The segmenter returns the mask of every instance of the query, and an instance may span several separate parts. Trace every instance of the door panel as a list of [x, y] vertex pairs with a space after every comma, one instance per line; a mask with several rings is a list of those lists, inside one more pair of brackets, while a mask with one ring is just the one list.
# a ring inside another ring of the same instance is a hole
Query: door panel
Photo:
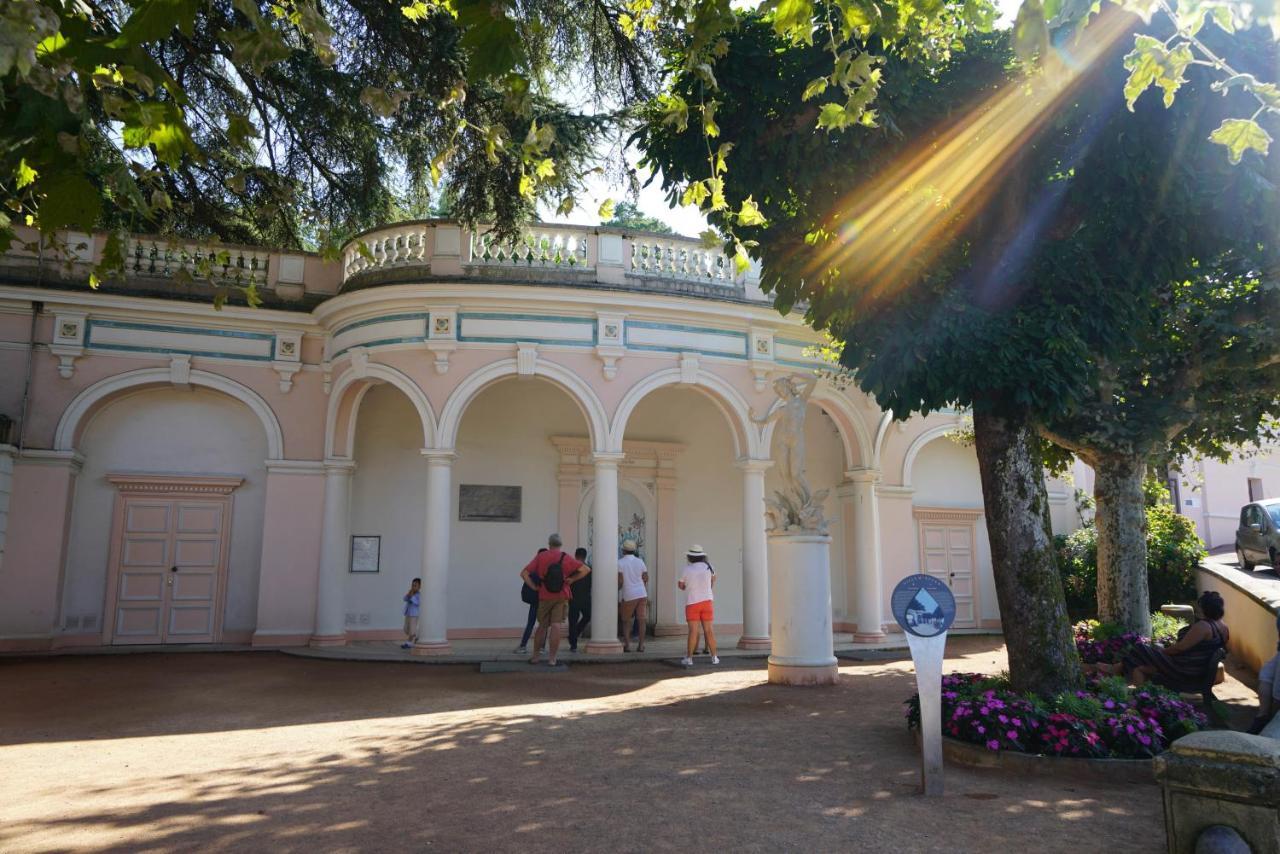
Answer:
[[974, 553], [972, 525], [965, 523], [955, 524], [922, 519], [920, 523], [920, 535], [922, 559], [922, 571], [936, 577], [950, 588], [956, 601], [956, 617], [953, 625], [959, 629], [977, 626], [975, 602], [976, 564]]
[[121, 497], [125, 501], [118, 536], [119, 547], [113, 641], [120, 644], [197, 643], [215, 641], [224, 544], [226, 540], [227, 504], [220, 500]]

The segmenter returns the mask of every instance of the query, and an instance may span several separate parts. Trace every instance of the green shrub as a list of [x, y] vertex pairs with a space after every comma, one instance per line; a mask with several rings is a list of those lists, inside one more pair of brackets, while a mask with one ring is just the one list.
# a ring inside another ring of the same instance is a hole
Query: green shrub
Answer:
[[[1145, 488], [1147, 496], [1147, 559], [1150, 605], [1153, 611], [1166, 603], [1191, 603], [1196, 597], [1194, 578], [1195, 568], [1207, 553], [1192, 521], [1178, 513], [1168, 500], [1168, 492], [1159, 483], [1149, 482]], [[1069, 614], [1074, 621], [1096, 616], [1097, 566], [1097, 529], [1090, 523], [1068, 535], [1055, 537], [1055, 546]], [[1165, 634], [1153, 629], [1154, 636], [1161, 637]]]
[[1152, 632], [1151, 637], [1159, 642], [1169, 638], [1176, 638], [1178, 631], [1187, 625], [1186, 621], [1160, 612], [1151, 613]]

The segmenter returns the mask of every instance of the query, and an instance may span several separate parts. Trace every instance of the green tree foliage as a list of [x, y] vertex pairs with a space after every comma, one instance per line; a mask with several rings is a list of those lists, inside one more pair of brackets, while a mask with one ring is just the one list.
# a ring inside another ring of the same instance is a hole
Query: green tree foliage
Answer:
[[[1149, 89], [1159, 90], [1166, 107], [1173, 102], [1193, 66], [1209, 69], [1217, 91], [1237, 90], [1250, 96], [1238, 102], [1238, 111], [1222, 117], [1207, 139], [1226, 148], [1229, 161], [1238, 164], [1247, 150], [1266, 156], [1273, 138], [1262, 118], [1280, 116], [1280, 88], [1276, 84], [1276, 67], [1261, 69], [1238, 65], [1229, 37], [1239, 33], [1280, 41], [1280, 12], [1273, 2], [1239, 2], [1235, 0], [1112, 0], [1115, 6], [1138, 15], [1146, 27], [1133, 35], [1133, 47], [1123, 63], [1129, 73], [1123, 88], [1129, 110]], [[1047, 57], [1049, 44], [1052, 38], [1088, 39], [1096, 34], [1087, 27], [1108, 4], [1087, 0], [1024, 0], [1015, 28], [1021, 53], [1031, 58]]]
[[[1250, 154], [1235, 168], [1203, 139], [1249, 95], [1217, 90], [1213, 71], [1195, 65], [1171, 106], [1146, 98], [1125, 109], [1123, 49], [1065, 59], [1062, 74], [1043, 73], [1016, 83], [996, 43], [978, 44], [947, 62], [888, 67], [877, 101], [882, 126], [826, 137], [807, 131], [812, 115], [802, 96], [810, 74], [803, 51], [781, 51], [746, 28], [714, 70], [721, 83], [720, 139], [734, 146], [735, 166], [725, 177], [726, 210], [752, 198], [766, 222], [750, 228], [713, 214], [712, 221], [759, 245], [764, 284], [784, 311], [803, 301], [809, 320], [844, 342], [842, 361], [855, 372], [859, 386], [899, 416], [958, 404], [973, 407], [979, 458], [993, 460], [992, 475], [1039, 461], [983, 455], [983, 424], [1004, 435], [1078, 417], [1101, 401], [1133, 405], [1133, 388], [1176, 408], [1162, 391], [1169, 375], [1130, 369], [1131, 354], [1149, 352], [1151, 338], [1171, 338], [1160, 353], [1198, 347], [1176, 330], [1199, 323], [1177, 294], [1217, 289], [1244, 297], [1233, 310], [1268, 321], [1266, 270], [1274, 270], [1277, 163]], [[680, 179], [696, 175], [698, 139], [672, 131], [656, 113], [644, 139], [649, 156], [678, 192]], [[1024, 513], [1021, 532], [1037, 531], [1029, 516], [1044, 516], [1042, 493], [996, 496], [984, 470], [989, 529]], [[1045, 561], [1040, 553], [997, 565], [997, 577], [1016, 577], [1015, 589], [1047, 602], [1055, 585], [1025, 568]], [[1275, 43], [1258, 33], [1235, 36], [1235, 61], [1243, 68], [1275, 67]], [[970, 163], [971, 181], [947, 192], [930, 184], [923, 166], [938, 154], [951, 171]], [[1224, 366], [1262, 346], [1252, 331], [1246, 339], [1234, 338]], [[1003, 123], [1023, 121], [1012, 147], [990, 151]], [[1172, 371], [1189, 357], [1169, 356]], [[1033, 447], [1021, 439], [1004, 448]]]
[[606, 226], [667, 234], [674, 233], [673, 229], [660, 219], [645, 214], [633, 203], [624, 201], [617, 204], [613, 211], [613, 215], [600, 224]]
[[427, 207], [433, 182], [448, 178], [455, 216], [493, 218], [505, 229], [531, 214], [537, 201], [571, 208], [596, 150], [595, 142], [617, 116], [586, 112], [553, 96], [572, 75], [578, 101], [626, 103], [644, 99], [654, 83], [652, 37], [622, 32], [620, 5], [543, 0], [524, 3], [436, 0], [242, 0], [7, 0], [0, 12], [0, 242], [12, 240], [12, 224], [33, 224], [48, 236], [59, 227], [113, 227], [291, 246], [325, 246], [386, 219], [391, 211]]

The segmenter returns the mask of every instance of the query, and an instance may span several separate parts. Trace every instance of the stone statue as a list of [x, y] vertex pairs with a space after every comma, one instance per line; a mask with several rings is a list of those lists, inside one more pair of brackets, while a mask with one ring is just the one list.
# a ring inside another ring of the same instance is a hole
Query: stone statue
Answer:
[[772, 384], [782, 403], [764, 417], [751, 416], [755, 423], [763, 425], [777, 421], [776, 437], [780, 451], [780, 472], [784, 482], [784, 489], [776, 491], [774, 499], [766, 499], [769, 530], [782, 530], [826, 534], [828, 523], [823, 513], [822, 503], [829, 491], [812, 492], [805, 474], [805, 421], [808, 402], [818, 382], [816, 375], [780, 377]]

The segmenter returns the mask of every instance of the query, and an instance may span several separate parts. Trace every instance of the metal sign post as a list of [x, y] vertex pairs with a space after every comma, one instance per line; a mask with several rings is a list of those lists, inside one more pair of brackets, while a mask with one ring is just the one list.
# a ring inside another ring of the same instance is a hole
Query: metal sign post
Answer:
[[903, 579], [895, 588], [890, 601], [894, 617], [906, 634], [916, 673], [920, 710], [922, 777], [922, 788], [925, 796], [941, 796], [943, 792], [943, 768], [941, 722], [941, 682], [947, 630], [953, 622], [956, 610], [954, 598], [949, 588], [939, 579], [927, 574], [916, 574]]

